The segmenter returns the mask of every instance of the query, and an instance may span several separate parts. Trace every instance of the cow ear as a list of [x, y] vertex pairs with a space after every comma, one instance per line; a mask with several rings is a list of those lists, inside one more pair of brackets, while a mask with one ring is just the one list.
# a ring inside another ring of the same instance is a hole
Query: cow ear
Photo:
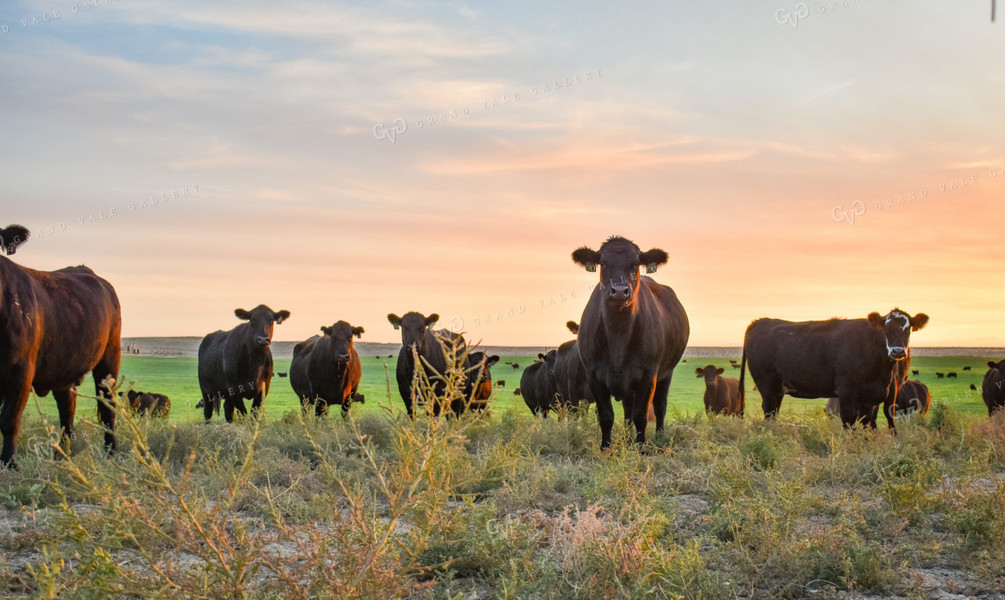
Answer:
[[926, 325], [930, 318], [924, 313], [919, 313], [910, 319], [910, 324], [913, 331], [917, 331], [921, 329]]
[[545, 356], [543, 353], [538, 353], [538, 355], [537, 355], [539, 360], [544, 360]]
[[291, 316], [290, 311], [286, 310], [281, 310], [273, 314], [274, 320], [276, 324], [280, 324]]
[[251, 316], [250, 312], [241, 308], [237, 308], [239, 309], [235, 309], [235, 314], [239, 319], [246, 320], [250, 320]]
[[401, 318], [392, 313], [387, 315], [387, 319], [392, 325], [395, 330], [399, 330], [401, 322]]
[[0, 231], [0, 244], [7, 255], [13, 255], [18, 247], [29, 239], [30, 233], [28, 229], [20, 225], [13, 224]]
[[426, 317], [426, 326], [428, 330], [432, 330], [432, 329], [435, 324], [439, 319], [439, 314], [434, 313]]
[[704, 374], [704, 369], [702, 368], [696, 368], [695, 372], [697, 377], [702, 377]]
[[574, 335], [578, 335], [579, 330], [579, 326], [576, 322], [569, 320], [566, 325], [570, 332], [574, 334]]
[[667, 253], [663, 250], [654, 248], [640, 255], [640, 264], [646, 264], [646, 273], [651, 274], [656, 273], [658, 267], [667, 263], [669, 258]]
[[992, 369], [997, 369], [999, 365], [998, 364], [997, 362], [993, 361], [988, 361], [987, 366]]
[[718, 368], [717, 371], [718, 374], [721, 375], [725, 372], [725, 369], [723, 368]]
[[870, 324], [877, 330], [882, 331], [885, 329], [885, 324], [883, 316], [876, 312], [874, 312], [869, 314], [867, 318]]
[[589, 272], [595, 272], [598, 264], [600, 261], [600, 254], [597, 252], [585, 246], [575, 250], [572, 254], [572, 260], [577, 264], [584, 267]]
[[365, 331], [363, 327], [354, 327], [352, 330], [353, 335], [357, 337], [357, 338], [361, 338], [361, 335], [366, 332]]
[[327, 326], [321, 326], [320, 330], [322, 331], [324, 335], [326, 335], [330, 336], [332, 332], [332, 328]]
[[486, 366], [490, 367], [494, 365], [499, 362], [500, 358], [498, 355], [490, 355], [486, 360]]

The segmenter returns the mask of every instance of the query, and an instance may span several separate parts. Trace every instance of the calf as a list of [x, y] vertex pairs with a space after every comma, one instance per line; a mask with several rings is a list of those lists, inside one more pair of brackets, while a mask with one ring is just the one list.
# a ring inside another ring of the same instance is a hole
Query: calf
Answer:
[[743, 417], [744, 409], [739, 393], [739, 383], [737, 379], [720, 377], [724, 372], [724, 368], [717, 368], [712, 365], [701, 368], [696, 368], [696, 376], [705, 380], [704, 403], [706, 415], [713, 413]]
[[200, 345], [198, 353], [198, 377], [202, 395], [204, 418], [208, 423], [214, 410], [218, 413], [222, 401], [226, 421], [232, 423], [235, 409], [243, 415], [247, 414], [244, 399], [252, 399], [252, 409], [255, 414], [259, 413], [268, 392], [273, 372], [273, 359], [270, 347], [275, 324], [280, 324], [290, 317], [290, 312], [286, 310], [276, 312], [263, 304], [250, 311], [239, 308], [234, 311], [237, 318], [246, 321], [227, 331], [218, 330], [205, 336]]
[[908, 380], [899, 385], [896, 395], [889, 394], [884, 402], [883, 409], [889, 427], [893, 430], [895, 418], [901, 418], [913, 413], [926, 414], [930, 408], [931, 400], [929, 389], [921, 382], [914, 380]]
[[602, 448], [610, 448], [614, 414], [611, 395], [622, 402], [626, 422], [631, 419], [635, 426], [637, 444], [644, 444], [650, 407], [654, 410], [657, 431], [663, 430], [668, 394], [674, 368], [681, 359], [689, 337], [689, 320], [673, 289], [640, 274], [642, 264], [650, 275], [669, 260], [667, 252], [654, 248], [643, 253], [638, 246], [625, 238], [613, 236], [601, 245], [599, 252], [583, 246], [572, 253], [572, 260], [592, 273], [600, 269], [599, 280], [583, 312], [578, 337], [578, 348], [597, 409]]
[[361, 379], [361, 361], [353, 343], [353, 338], [360, 338], [364, 331], [363, 327], [355, 327], [341, 320], [329, 327], [321, 326], [322, 336], [316, 335], [296, 345], [293, 351], [293, 357], [290, 367], [290, 383], [300, 400], [305, 412], [313, 403], [317, 417], [327, 413], [329, 406], [336, 405], [341, 406], [343, 419], [347, 416]]
[[767, 419], [776, 417], [784, 394], [799, 398], [839, 398], [842, 422], [847, 426], [860, 422], [875, 428], [875, 413], [886, 397], [889, 386], [896, 381], [895, 365], [908, 357], [910, 333], [924, 327], [929, 320], [926, 314], [912, 316], [896, 308], [884, 316], [873, 312], [866, 319], [795, 322], [772, 319], [758, 319], [748, 327], [745, 335], [739, 388], [742, 400], [744, 392], [744, 378], [747, 365], [762, 397], [762, 408]]
[[982, 385], [982, 397], [988, 410], [989, 418], [995, 412], [1005, 406], [1005, 366], [1005, 359], [997, 362], [990, 360], [987, 364], [989, 368], [984, 377]]
[[522, 374], [520, 385], [514, 393], [522, 395], [528, 407], [533, 414], [547, 417], [548, 412], [557, 406], [556, 397], [556, 388], [553, 369], [557, 354], [556, 350], [552, 350], [547, 353], [538, 353], [538, 360], [527, 367]]
[[[62, 440], [67, 446], [73, 432], [77, 390], [87, 372], [91, 373], [99, 399], [97, 412], [104, 427], [104, 444], [109, 450], [117, 447], [114, 435], [115, 414], [105, 381], [112, 383], [118, 376], [121, 352], [121, 311], [119, 302], [113, 286], [85, 266], [69, 267], [50, 272], [24, 268], [5, 257], [0, 257], [0, 400], [0, 432], [3, 436], [0, 465], [15, 468], [14, 453], [22, 415], [32, 389], [42, 398], [52, 391], [58, 409]], [[0, 247], [11, 256], [30, 236], [29, 230], [19, 225], [11, 225], [0, 232]]]
[[150, 393], [133, 390], [129, 390], [126, 394], [129, 406], [134, 412], [144, 416], [168, 418], [171, 406], [169, 398], [165, 395], [156, 393]]

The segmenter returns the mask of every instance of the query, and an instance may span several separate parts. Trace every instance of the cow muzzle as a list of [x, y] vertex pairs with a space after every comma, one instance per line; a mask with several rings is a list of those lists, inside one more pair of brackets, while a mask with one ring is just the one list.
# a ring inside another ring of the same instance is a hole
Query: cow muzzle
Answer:
[[889, 358], [896, 360], [900, 360], [906, 358], [907, 354], [906, 348], [902, 347], [890, 347], [888, 350]]
[[256, 342], [259, 347], [268, 347], [271, 343], [270, 338], [264, 336], [260, 336], [256, 338]]
[[609, 286], [608, 299], [612, 301], [616, 301], [625, 302], [631, 299], [631, 287], [626, 284], [619, 284], [613, 283]]
[[336, 355], [337, 361], [337, 362], [341, 363], [345, 363], [349, 362], [350, 354], [348, 353], [340, 353]]

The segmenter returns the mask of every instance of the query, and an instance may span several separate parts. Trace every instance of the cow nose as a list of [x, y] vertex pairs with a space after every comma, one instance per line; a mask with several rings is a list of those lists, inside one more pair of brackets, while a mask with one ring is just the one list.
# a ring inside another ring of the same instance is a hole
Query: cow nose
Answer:
[[347, 353], [339, 353], [337, 357], [340, 362], [345, 362], [349, 360], [349, 356], [351, 356]]
[[626, 300], [630, 297], [630, 287], [626, 284], [618, 284], [612, 283], [609, 289], [609, 297], [613, 299]]
[[898, 360], [906, 357], [906, 352], [905, 348], [901, 347], [891, 347], [889, 351], [889, 356], [894, 359]]
[[265, 347], [270, 345], [271, 341], [268, 337], [262, 336], [258, 336], [256, 342], [257, 340], [258, 345], [262, 347]]

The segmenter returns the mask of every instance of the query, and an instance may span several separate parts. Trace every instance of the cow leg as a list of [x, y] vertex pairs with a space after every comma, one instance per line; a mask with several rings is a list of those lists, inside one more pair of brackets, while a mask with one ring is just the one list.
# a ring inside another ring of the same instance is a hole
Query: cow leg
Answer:
[[[228, 396], [224, 400], [224, 414], [226, 422], [232, 423], [234, 419], [235, 406], [235, 402], [233, 398]], [[242, 408], [242, 412], [246, 412]]]
[[766, 419], [773, 419], [778, 415], [784, 394], [784, 392], [781, 381], [764, 382], [763, 386], [761, 382], [755, 382], [762, 397], [762, 409]]
[[26, 406], [31, 390], [31, 381], [33, 377], [33, 369], [14, 366], [7, 371], [5, 379], [0, 382], [0, 432], [3, 436], [2, 450], [0, 450], [0, 467], [18, 468], [14, 460], [15, 440], [19, 431], [21, 417]]
[[663, 431], [668, 403], [668, 394], [671, 383], [672, 373], [663, 380], [657, 381], [652, 400], [656, 423], [656, 431], [659, 432]]
[[209, 395], [204, 392], [203, 395], [203, 402], [204, 418], [207, 423], [211, 420], [212, 414], [217, 402], [220, 402], [220, 398]]
[[316, 417], [321, 417], [328, 413], [328, 405], [326, 401], [319, 397], [315, 399], [315, 413]]
[[[57, 405], [61, 429], [61, 443], [67, 456], [70, 451], [70, 441], [72, 438], [77, 396], [77, 391], [74, 385], [67, 388], [51, 390]], [[54, 455], [58, 460], [60, 453], [54, 450]]]
[[590, 380], [590, 388], [594, 396], [597, 408], [598, 422], [602, 433], [601, 449], [609, 449], [612, 443], [611, 436], [614, 420], [614, 411], [610, 393], [602, 383]]
[[[262, 412], [262, 408], [266, 391], [262, 390], [259, 390], [252, 399], [251, 411], [253, 418], [259, 418]], [[240, 405], [243, 407], [243, 400]]]
[[117, 450], [117, 443], [114, 435], [114, 431], [116, 414], [114, 409], [115, 403], [110, 390], [102, 384], [107, 378], [116, 379], [118, 375], [119, 357], [117, 345], [114, 349], [114, 357], [110, 358], [106, 355], [99, 364], [95, 366], [92, 372], [96, 390], [96, 395], [106, 401], [98, 401], [98, 411], [99, 417], [104, 427], [104, 445], [107, 450]]

